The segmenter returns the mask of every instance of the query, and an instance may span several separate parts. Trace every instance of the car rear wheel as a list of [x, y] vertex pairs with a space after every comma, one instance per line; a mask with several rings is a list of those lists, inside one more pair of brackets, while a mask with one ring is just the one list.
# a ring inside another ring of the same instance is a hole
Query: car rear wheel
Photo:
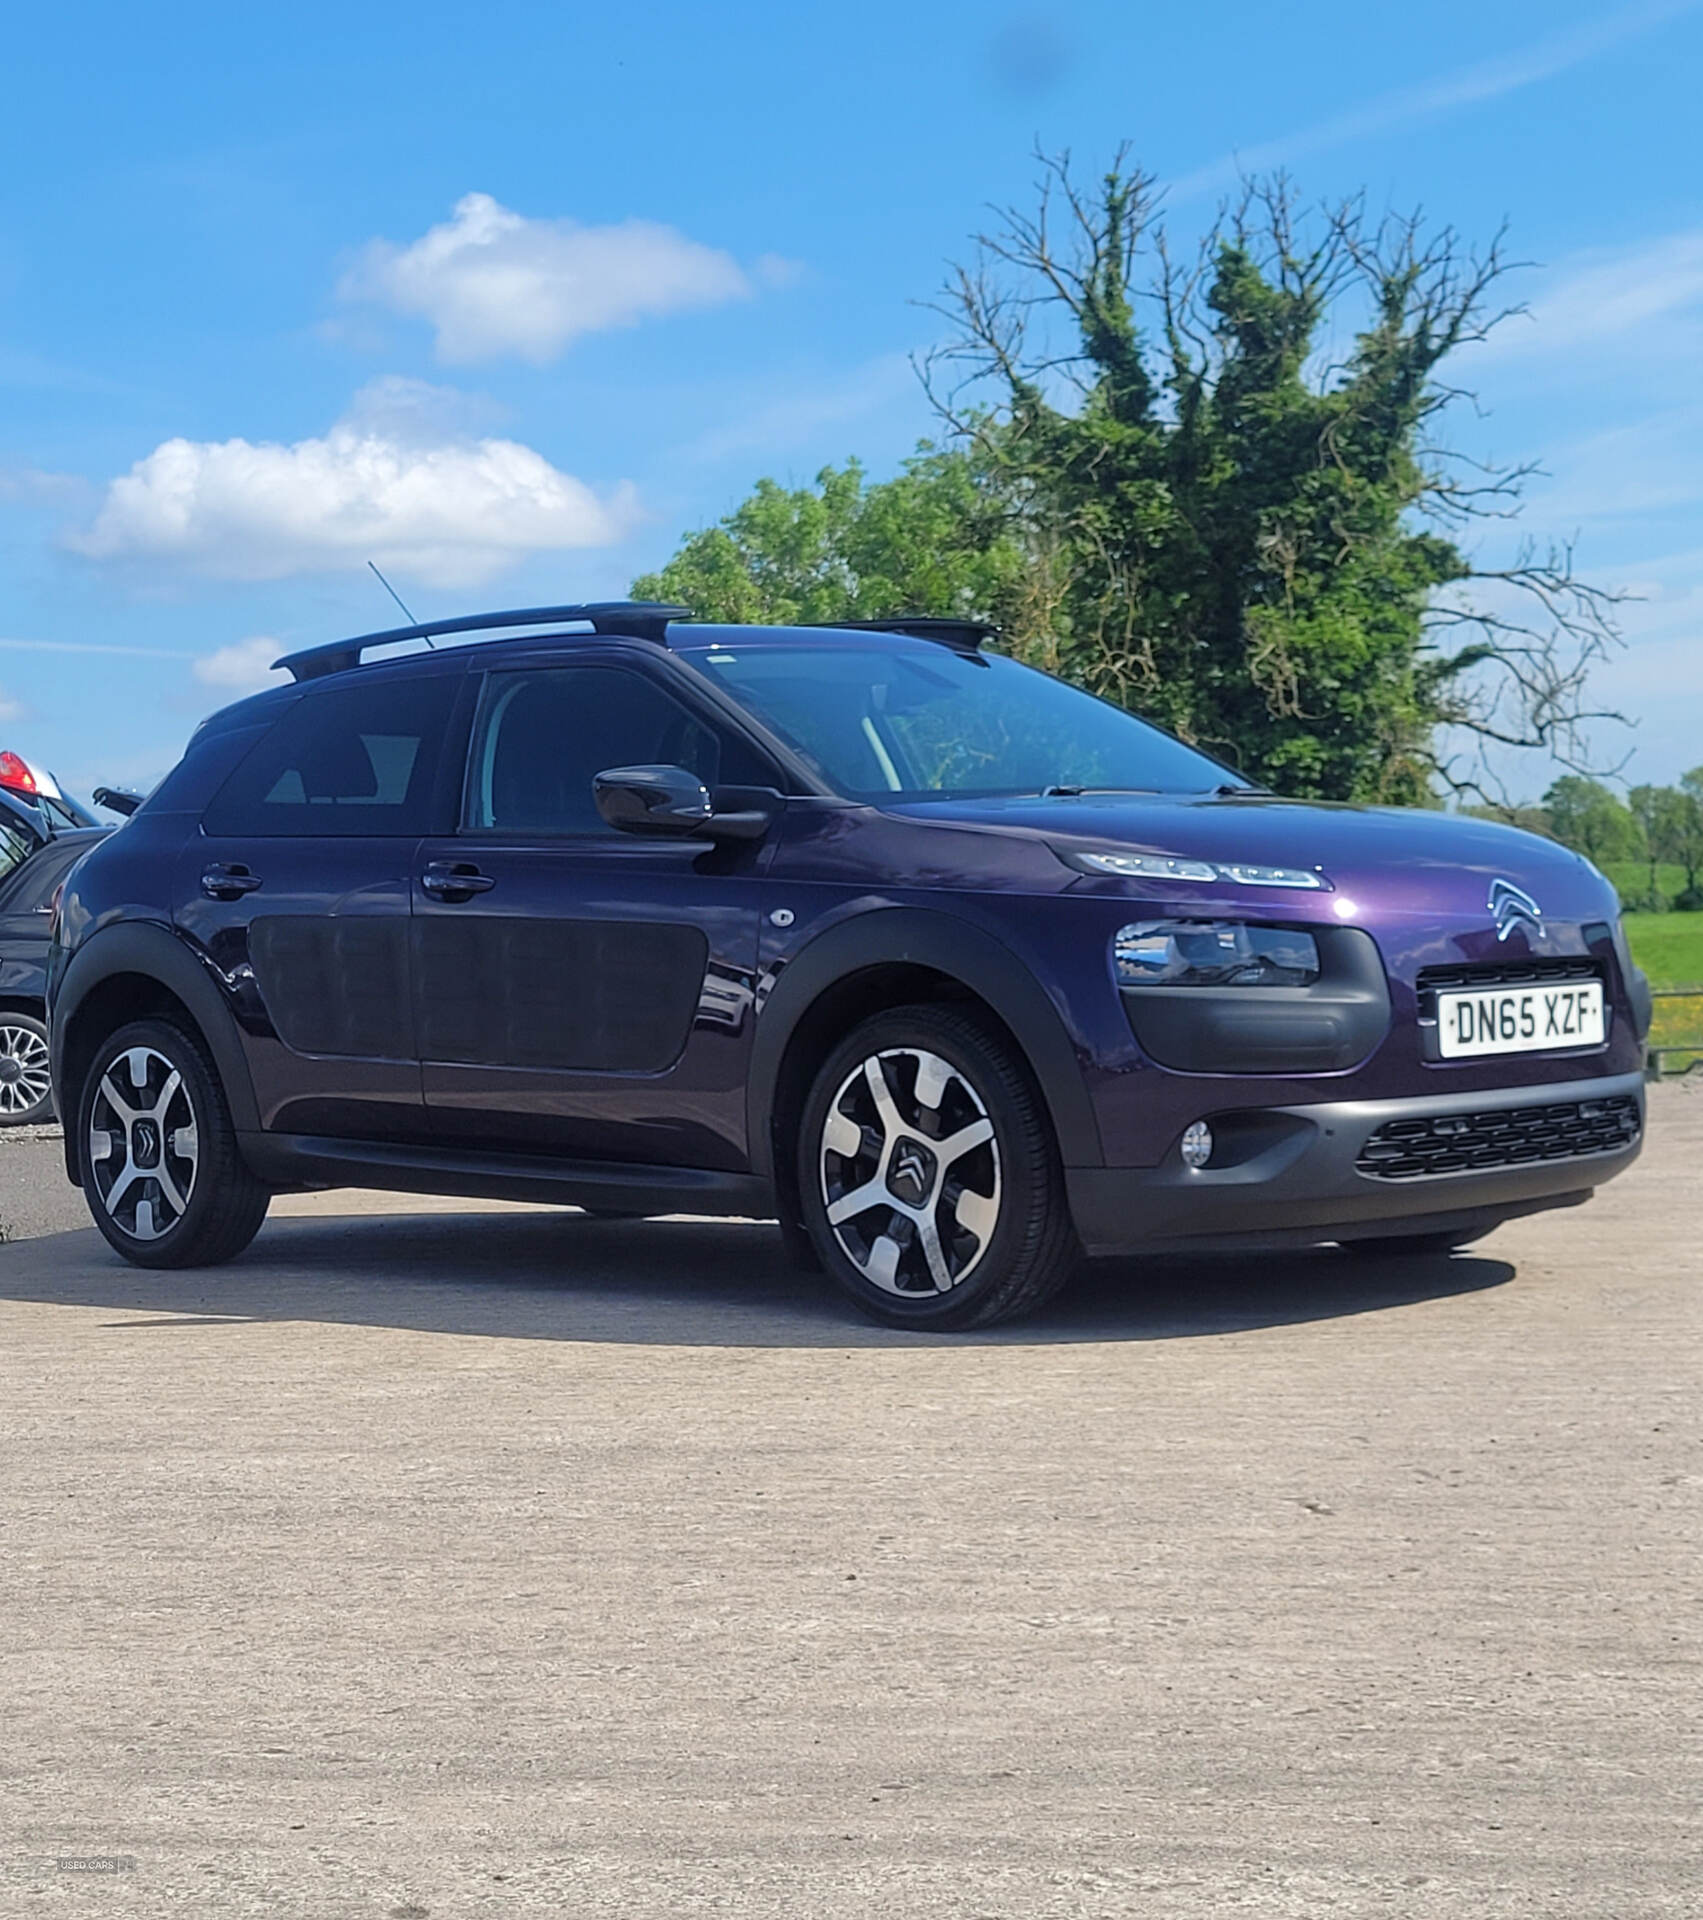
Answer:
[[130, 1024], [112, 1035], [98, 1051], [82, 1088], [78, 1117], [85, 1195], [97, 1228], [124, 1258], [144, 1268], [179, 1268], [220, 1264], [250, 1244], [265, 1217], [270, 1195], [241, 1158], [229, 1110], [211, 1058], [200, 1038], [167, 1021], [149, 1020]]
[[42, 1123], [51, 1120], [54, 1112], [50, 1077], [47, 1029], [40, 1020], [20, 1012], [0, 1012], [0, 1127]]
[[823, 1064], [805, 1107], [798, 1171], [805, 1224], [818, 1257], [835, 1281], [869, 1315], [889, 1325], [922, 1330], [957, 1330], [990, 1325], [1035, 1310], [1062, 1285], [1079, 1257], [1050, 1123], [1029, 1075], [1006, 1041], [974, 1016], [946, 1007], [916, 1006], [877, 1015], [856, 1028]]

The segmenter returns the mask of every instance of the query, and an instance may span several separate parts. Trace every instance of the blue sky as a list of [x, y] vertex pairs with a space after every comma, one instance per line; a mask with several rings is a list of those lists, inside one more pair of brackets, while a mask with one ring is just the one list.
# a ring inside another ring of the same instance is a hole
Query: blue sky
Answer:
[[1570, 537], [1590, 578], [1641, 595], [1622, 614], [1630, 644], [1598, 691], [1640, 719], [1629, 778], [1666, 779], [1703, 760], [1703, 198], [1695, 132], [1703, 70], [1703, 0], [1397, 7], [1142, 4], [769, 6], [318, 5], [284, 11], [192, 4], [28, 9], [9, 20], [0, 184], [0, 740], [42, 757], [75, 786], [156, 777], [201, 714], [242, 690], [267, 652], [386, 624], [392, 612], [363, 563], [375, 554], [419, 615], [614, 595], [767, 473], [798, 481], [853, 453], [887, 472], [931, 425], [907, 360], [939, 333], [923, 302], [994, 204], [1029, 198], [1035, 140], [1098, 164], [1121, 142], [1169, 184], [1169, 222], [1187, 237], [1245, 166], [1287, 165], [1309, 198], [1365, 188], [1374, 207], [1423, 208], [1480, 241], [1507, 218], [1530, 310], [1465, 367], [1484, 408], [1456, 431], [1477, 452], [1544, 463], [1521, 526], [1535, 538]]

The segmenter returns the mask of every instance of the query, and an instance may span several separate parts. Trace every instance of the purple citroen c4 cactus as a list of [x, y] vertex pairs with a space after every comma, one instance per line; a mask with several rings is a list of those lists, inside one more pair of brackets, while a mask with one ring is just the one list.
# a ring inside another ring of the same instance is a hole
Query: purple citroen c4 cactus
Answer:
[[[790, 1250], [887, 1323], [916, 1328], [976, 1327], [1035, 1307], [1086, 1253], [1353, 1245], [1367, 1252], [1460, 1247], [1517, 1214], [1580, 1202], [1638, 1154], [1648, 989], [1629, 959], [1612, 887], [1582, 858], [1537, 836], [1448, 814], [1283, 800], [1132, 716], [986, 649], [986, 629], [939, 619], [822, 629], [709, 626], [674, 608], [625, 603], [481, 615], [326, 645], [285, 661], [294, 681], [215, 714], [140, 812], [78, 864], [64, 891], [51, 967], [53, 1065], [71, 1173], [111, 1245], [145, 1267], [212, 1263], [242, 1250], [280, 1189], [345, 1184], [574, 1203], [602, 1216], [711, 1211], [778, 1219]], [[422, 653], [422, 641], [504, 634]]]

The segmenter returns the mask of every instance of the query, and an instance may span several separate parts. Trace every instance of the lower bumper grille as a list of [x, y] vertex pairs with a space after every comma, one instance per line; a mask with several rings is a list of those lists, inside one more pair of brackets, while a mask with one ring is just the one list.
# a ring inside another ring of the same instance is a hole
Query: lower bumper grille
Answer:
[[1637, 1101], [1629, 1095], [1394, 1121], [1377, 1128], [1360, 1151], [1356, 1164], [1358, 1171], [1371, 1177], [1394, 1180], [1516, 1166], [1622, 1151], [1637, 1141], [1641, 1126]]

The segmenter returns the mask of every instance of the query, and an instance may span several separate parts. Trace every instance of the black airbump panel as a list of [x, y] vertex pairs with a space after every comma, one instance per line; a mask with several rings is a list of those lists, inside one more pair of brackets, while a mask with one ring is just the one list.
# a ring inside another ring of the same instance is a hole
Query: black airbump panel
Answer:
[[423, 916], [413, 923], [422, 1057], [429, 1062], [575, 1071], [661, 1071], [679, 1058], [689, 1036], [708, 963], [708, 940], [699, 928], [676, 923], [644, 924], [613, 920], [546, 920], [488, 915], [466, 918]]
[[407, 978], [407, 914], [364, 916], [261, 916], [249, 928], [249, 953], [261, 997], [280, 1039], [293, 1050], [309, 1054], [406, 1060], [414, 1057]]

